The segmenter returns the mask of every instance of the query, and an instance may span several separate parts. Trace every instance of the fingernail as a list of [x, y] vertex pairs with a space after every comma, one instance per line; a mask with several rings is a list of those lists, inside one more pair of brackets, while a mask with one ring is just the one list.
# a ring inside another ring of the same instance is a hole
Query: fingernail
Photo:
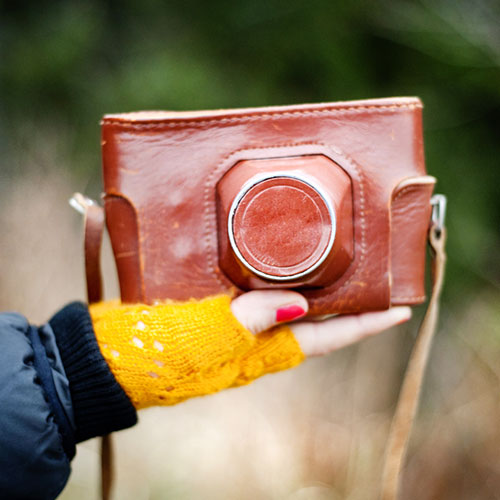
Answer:
[[303, 316], [307, 313], [301, 306], [295, 305], [287, 305], [289, 306], [284, 306], [277, 309], [276, 314], [276, 322], [290, 321], [298, 318]]

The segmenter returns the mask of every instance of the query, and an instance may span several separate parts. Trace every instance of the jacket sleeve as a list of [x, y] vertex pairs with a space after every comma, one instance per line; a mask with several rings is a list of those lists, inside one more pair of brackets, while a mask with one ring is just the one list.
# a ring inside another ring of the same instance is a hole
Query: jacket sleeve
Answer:
[[70, 463], [75, 453], [75, 446], [78, 442], [132, 426], [137, 422], [136, 411], [125, 393], [115, 379], [101, 354], [95, 338], [91, 320], [86, 305], [74, 302], [61, 310], [43, 327], [34, 327], [21, 315], [10, 313], [0, 314], [0, 498], [49, 500], [57, 497], [64, 487], [70, 474]]

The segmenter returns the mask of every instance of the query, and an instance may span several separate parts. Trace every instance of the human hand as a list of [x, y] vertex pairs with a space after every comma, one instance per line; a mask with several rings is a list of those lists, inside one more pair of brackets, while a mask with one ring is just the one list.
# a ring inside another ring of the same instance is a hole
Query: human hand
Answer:
[[409, 319], [412, 311], [407, 307], [394, 308], [388, 311], [336, 317], [322, 321], [305, 320], [287, 323], [307, 313], [307, 300], [297, 292], [281, 290], [277, 291], [265, 290], [248, 292], [233, 300], [228, 296], [222, 295], [183, 302], [167, 302], [153, 305], [107, 302], [91, 305], [90, 309], [96, 337], [102, 353], [115, 377], [137, 409], [157, 405], [172, 405], [192, 397], [209, 394], [223, 389], [247, 384], [265, 374], [287, 369], [298, 365], [307, 356], [325, 354]]
[[[412, 312], [410, 307], [400, 306], [383, 311], [371, 312], [359, 314], [336, 316], [321, 321], [313, 320], [294, 321], [288, 325], [295, 337], [304, 355], [308, 357], [324, 355], [400, 324], [410, 319]], [[233, 300], [231, 304], [231, 309], [236, 318], [249, 330], [255, 334], [268, 329], [280, 323], [279, 318], [288, 316], [288, 320], [298, 319], [306, 314], [308, 309], [307, 300], [298, 292], [283, 290], [255, 290], [244, 294]]]

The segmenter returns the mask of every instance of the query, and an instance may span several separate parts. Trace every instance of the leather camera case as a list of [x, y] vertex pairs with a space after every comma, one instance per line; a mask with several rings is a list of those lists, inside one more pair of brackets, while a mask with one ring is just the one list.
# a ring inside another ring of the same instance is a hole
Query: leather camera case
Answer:
[[418, 98], [395, 98], [336, 103], [196, 112], [143, 112], [107, 115], [102, 120], [102, 141], [106, 221], [116, 261], [123, 302], [153, 303], [157, 300], [199, 298], [219, 293], [237, 293], [256, 288], [294, 288], [308, 298], [311, 315], [379, 310], [398, 304], [419, 304], [425, 300], [424, 281], [427, 237], [431, 210], [430, 200], [436, 179], [426, 175], [422, 133], [422, 104]]

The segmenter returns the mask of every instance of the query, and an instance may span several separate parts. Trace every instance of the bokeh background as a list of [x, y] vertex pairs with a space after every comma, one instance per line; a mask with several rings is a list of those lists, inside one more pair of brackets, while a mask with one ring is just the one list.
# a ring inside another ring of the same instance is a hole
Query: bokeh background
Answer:
[[[448, 195], [449, 264], [440, 327], [430, 361], [420, 412], [411, 444], [403, 484], [403, 499], [500, 499], [500, 4], [497, 0], [341, 1], [323, 0], [165, 1], [38, 0], [0, 3], [0, 310], [18, 310], [41, 323], [68, 300], [85, 298], [79, 216], [70, 209], [66, 201], [75, 190], [98, 198], [101, 186], [99, 120], [104, 113], [151, 109], [189, 109], [256, 106], [417, 94], [423, 100], [427, 170], [439, 179], [437, 190]], [[117, 434], [117, 477], [115, 499], [376, 499], [385, 440], [405, 365], [423, 309], [417, 307], [412, 323], [318, 360], [310, 360], [293, 371], [266, 377], [247, 387], [184, 403], [175, 407], [142, 411], [138, 427]], [[97, 441], [80, 444], [63, 500], [97, 498], [98, 480]], [[109, 244], [105, 250], [107, 296], [118, 295]]]

